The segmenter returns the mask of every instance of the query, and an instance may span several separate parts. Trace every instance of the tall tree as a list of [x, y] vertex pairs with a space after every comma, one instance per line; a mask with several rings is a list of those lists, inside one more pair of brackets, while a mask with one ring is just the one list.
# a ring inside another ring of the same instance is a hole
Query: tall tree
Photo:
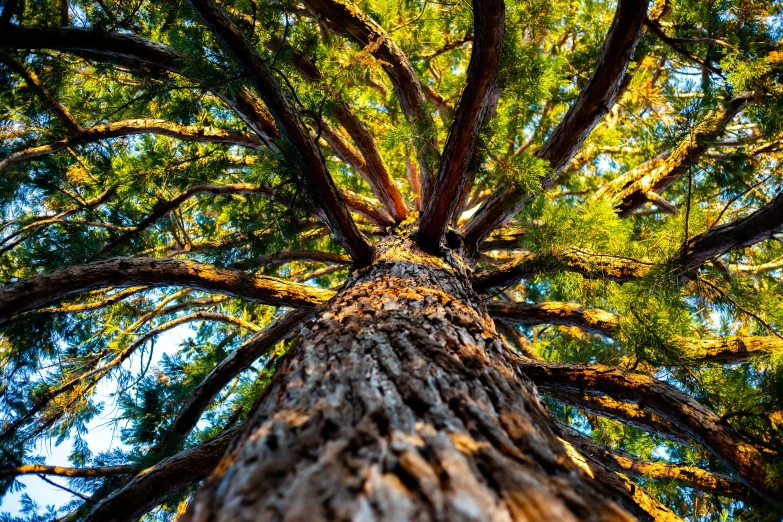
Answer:
[[[28, 496], [20, 513], [0, 515], [2, 522], [178, 520], [195, 522], [261, 520], [667, 520], [780, 520], [783, 503], [783, 185], [779, 174], [783, 126], [781, 6], [772, 0], [703, 2], [480, 0], [469, 2], [305, 0], [169, 0], [161, 1], [6, 0], [0, 4], [0, 494], [16, 493], [33, 474], [73, 494], [72, 502], [43, 509]], [[84, 434], [99, 421], [118, 428], [122, 448], [96, 454]], [[71, 466], [54, 466], [38, 451], [44, 441], [72, 444]], [[161, 356], [155, 342], [176, 329], [187, 339]]]

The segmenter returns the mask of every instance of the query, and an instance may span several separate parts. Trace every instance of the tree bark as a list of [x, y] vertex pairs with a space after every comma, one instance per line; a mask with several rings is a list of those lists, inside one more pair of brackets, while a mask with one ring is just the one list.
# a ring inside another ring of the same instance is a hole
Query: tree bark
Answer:
[[318, 521], [369, 520], [631, 520], [554, 435], [553, 421], [538, 401], [532, 384], [514, 367], [515, 354], [501, 342], [460, 260], [447, 256], [445, 260], [425, 254], [410, 237], [411, 225], [404, 235], [384, 239], [377, 245], [372, 265], [353, 274], [335, 298], [319, 310], [316, 321], [300, 330], [301, 340], [281, 362], [277, 374], [253, 408], [244, 431], [192, 504], [186, 519], [193, 521], [296, 520]]

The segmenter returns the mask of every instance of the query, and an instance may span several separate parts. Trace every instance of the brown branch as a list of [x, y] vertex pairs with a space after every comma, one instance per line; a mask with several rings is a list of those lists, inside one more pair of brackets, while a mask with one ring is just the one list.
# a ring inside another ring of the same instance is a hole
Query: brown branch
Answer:
[[459, 206], [460, 198], [469, 182], [468, 167], [474, 152], [480, 130], [493, 99], [493, 93], [499, 71], [503, 46], [505, 7], [503, 0], [473, 0], [474, 26], [474, 44], [467, 72], [465, 85], [447, 139], [434, 185], [426, 198], [418, 232], [419, 242], [426, 250], [438, 251], [446, 233], [447, 228]]
[[584, 412], [614, 420], [633, 427], [659, 436], [677, 443], [690, 443], [690, 437], [678, 428], [665, 420], [648, 409], [638, 405], [615, 400], [605, 395], [595, 395], [588, 392], [576, 392], [559, 388], [549, 388], [545, 392], [560, 402]]
[[[722, 71], [711, 64], [699, 58], [681, 47], [679, 44], [693, 42], [693, 40], [687, 40], [671, 38], [666, 35], [658, 24], [650, 19], [645, 19], [645, 26], [651, 30], [658, 38], [676, 52], [688, 60], [693, 62], [710, 72], [722, 76]], [[716, 41], [708, 38], [703, 40], [711, 40], [707, 43], [713, 43]]]
[[14, 153], [0, 161], [0, 172], [6, 171], [11, 166], [22, 161], [54, 153], [67, 148], [112, 138], [144, 134], [154, 134], [167, 136], [187, 141], [236, 145], [258, 150], [264, 146], [263, 142], [254, 136], [241, 131], [223, 129], [211, 127], [187, 126], [179, 125], [162, 120], [152, 119], [137, 119], [97, 125], [85, 130], [81, 133], [62, 140], [45, 145], [30, 148]]
[[236, 263], [231, 267], [244, 269], [252, 267], [273, 266], [295, 261], [347, 265], [351, 264], [351, 259], [346, 255], [320, 251], [300, 250], [290, 250], [275, 253], [262, 255], [252, 259]]
[[657, 380], [647, 375], [620, 368], [597, 365], [592, 366], [540, 363], [520, 359], [518, 363], [523, 372], [542, 389], [561, 389], [590, 394], [605, 394], [617, 400], [643, 406], [679, 428], [693, 440], [703, 446], [731, 471], [738, 474], [742, 481], [772, 504], [780, 503], [781, 484], [767, 482], [767, 460], [760, 450], [748, 443], [730, 426], [725, 425], [717, 414], [686, 393], [665, 382]]
[[478, 273], [474, 276], [473, 287], [477, 292], [486, 292], [494, 288], [504, 287], [517, 282], [522, 279], [528, 279], [540, 274], [548, 272], [567, 271], [582, 274], [585, 278], [606, 280], [621, 283], [640, 278], [647, 274], [654, 264], [627, 258], [599, 254], [574, 250], [549, 254], [538, 254], [527, 252], [519, 253], [519, 258], [494, 269]]
[[6, 468], [0, 469], [0, 477], [15, 477], [20, 475], [33, 474], [53, 475], [67, 477], [95, 478], [122, 475], [134, 474], [139, 471], [135, 466], [129, 465], [122, 465], [93, 468], [74, 468], [32, 464], [22, 465], [12, 468]]
[[[324, 137], [330, 145], [335, 142], [337, 152], [344, 160], [350, 158], [349, 163], [354, 165], [369, 185], [375, 196], [392, 216], [396, 222], [402, 221], [407, 216], [407, 208], [398, 187], [389, 172], [381, 156], [373, 136], [336, 90], [332, 88], [331, 92], [334, 102], [333, 114], [338, 123], [343, 127], [357, 146], [364, 160], [361, 164], [356, 160], [348, 147], [337, 140], [338, 136], [334, 131], [328, 132]], [[308, 82], [321, 82], [323, 78], [315, 63], [308, 56], [296, 49], [291, 49], [292, 62]], [[277, 47], [281, 48], [282, 44], [278, 43]]]
[[185, 450], [160, 462], [154, 466], [143, 471], [121, 488], [94, 506], [83, 522], [133, 522], [180, 490], [205, 478], [215, 469], [229, 445], [240, 430], [234, 428], [199, 446]]
[[760, 209], [745, 217], [730, 223], [714, 227], [689, 239], [682, 248], [680, 252], [681, 266], [684, 271], [690, 271], [702, 265], [710, 260], [718, 257], [730, 251], [751, 246], [770, 237], [783, 228], [783, 191], [769, 203]]
[[372, 222], [378, 225], [383, 229], [394, 224], [393, 218], [375, 201], [362, 195], [338, 186], [338, 192], [347, 206], [351, 209], [362, 215]]
[[[110, 33], [99, 30], [64, 27], [22, 27], [10, 25], [0, 32], [0, 47], [12, 49], [48, 49], [72, 53], [85, 58], [101, 60], [136, 69], [144, 69], [144, 74], [161, 77], [165, 75], [164, 71], [185, 75], [197, 82], [201, 81], [194, 71], [199, 67], [188, 67], [194, 61], [189, 57], [180, 54], [172, 48], [160, 43], [126, 34]], [[231, 92], [227, 93], [215, 92], [248, 126], [256, 132], [266, 145], [273, 150], [278, 150], [273, 140], [281, 136], [271, 116], [263, 104], [252, 91], [245, 86], [241, 86], [235, 93]]]
[[[564, 118], [535, 154], [548, 162], [554, 174], [543, 179], [541, 185], [543, 191], [553, 184], [553, 175], [563, 169], [580, 148], [592, 130], [613, 105], [622, 86], [626, 71], [639, 38], [646, 14], [648, 2], [636, 0], [620, 0], [612, 25], [603, 44], [598, 61], [591, 77], [570, 108]], [[529, 195], [520, 187], [503, 182], [464, 226], [462, 232], [468, 246], [478, 245], [495, 229], [502, 226], [521, 209]]]
[[199, 194], [209, 193], [215, 195], [246, 194], [261, 194], [270, 197], [274, 197], [274, 190], [269, 187], [246, 183], [226, 185], [215, 185], [211, 184], [197, 185], [188, 188], [170, 200], [164, 202], [132, 229], [112, 241], [100, 251], [99, 256], [106, 255], [116, 248], [126, 243], [135, 236], [151, 227], [158, 221], [180, 206], [189, 199]]
[[651, 199], [651, 193], [660, 195], [692, 168], [703, 154], [716, 142], [725, 131], [727, 125], [748, 105], [755, 102], [757, 97], [753, 95], [735, 97], [724, 106], [710, 112], [674, 149], [638, 166], [610, 183], [595, 193], [595, 198], [615, 192], [614, 199], [620, 202], [618, 206], [620, 216], [625, 217]]
[[613, 336], [618, 326], [618, 319], [616, 315], [602, 310], [585, 308], [575, 303], [549, 302], [531, 304], [508, 301], [490, 301], [486, 303], [487, 311], [491, 317], [510, 320], [518, 324], [527, 325], [552, 324], [577, 327], [587, 332], [607, 336]]
[[84, 130], [73, 117], [67, 109], [45, 87], [35, 73], [29, 70], [20, 62], [12, 57], [5, 54], [0, 54], [0, 60], [7, 65], [26, 81], [29, 87], [45, 102], [49, 109], [65, 126], [73, 135], [80, 134]]
[[242, 69], [250, 83], [262, 98], [272, 114], [283, 137], [291, 147], [290, 151], [299, 163], [302, 183], [314, 205], [321, 211], [330, 229], [358, 266], [365, 266], [371, 261], [372, 247], [356, 226], [328, 171], [324, 160], [315, 142], [296, 109], [286, 97], [277, 79], [250, 42], [240, 33], [221, 8], [212, 0], [189, 0], [190, 4]]
[[172, 423], [151, 451], [153, 453], [166, 449], [171, 446], [179, 445], [196, 425], [203, 412], [219, 392], [234, 378], [249, 367], [252, 363], [273, 349], [275, 345], [313, 314], [312, 310], [293, 310], [244, 343], [219, 363], [192, 392]]
[[725, 475], [705, 470], [695, 466], [686, 466], [670, 464], [666, 462], [653, 462], [641, 460], [624, 451], [599, 446], [588, 437], [569, 427], [562, 426], [561, 432], [566, 440], [587, 457], [602, 463], [613, 470], [638, 479], [653, 480], [657, 482], [667, 482], [692, 488], [703, 492], [746, 501], [753, 499], [751, 492], [747, 487], [735, 479]]
[[429, 134], [434, 128], [434, 123], [427, 106], [421, 83], [408, 59], [382, 27], [354, 5], [345, 0], [305, 0], [305, 5], [319, 21], [325, 23], [332, 32], [347, 35], [365, 48], [369, 48], [391, 80], [405, 118], [418, 124], [425, 136], [417, 150], [422, 182], [422, 192], [426, 197], [433, 181], [431, 177], [438, 164], [438, 150], [435, 137]]
[[181, 286], [238, 297], [273, 306], [288, 306], [300, 308], [311, 308], [328, 300], [334, 295], [334, 291], [288, 282], [265, 276], [251, 275], [189, 260], [158, 258], [145, 258], [121, 257], [83, 265], [72, 265], [0, 287], [0, 325], [16, 314], [37, 308], [64, 297], [94, 289], [110, 287], [119, 288], [142, 285], [154, 288]]

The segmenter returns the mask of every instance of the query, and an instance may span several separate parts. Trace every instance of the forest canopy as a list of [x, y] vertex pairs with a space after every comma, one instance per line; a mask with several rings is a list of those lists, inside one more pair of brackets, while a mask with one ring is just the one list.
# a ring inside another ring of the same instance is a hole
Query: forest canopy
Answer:
[[[64, 486], [73, 500], [58, 507], [25, 495], [21, 512], [0, 514], [0, 522], [68, 520], [170, 520], [183, 514], [200, 483], [212, 473], [299, 338], [297, 330], [374, 261], [375, 246], [392, 236], [409, 234], [431, 255], [460, 257], [486, 313], [555, 418], [559, 436], [640, 520], [780, 521], [783, 486], [783, 226], [783, 5], [772, 0], [650, 1], [544, 0], [379, 0], [350, 3], [343, 0], [0, 0], [0, 496], [19, 493], [24, 475], [35, 475]], [[121, 443], [111, 451], [95, 452], [84, 436], [97, 425], [110, 425]], [[70, 467], [51, 467], [39, 448], [49, 444], [71, 444]], [[186, 340], [162, 354], [159, 340], [174, 330]]]

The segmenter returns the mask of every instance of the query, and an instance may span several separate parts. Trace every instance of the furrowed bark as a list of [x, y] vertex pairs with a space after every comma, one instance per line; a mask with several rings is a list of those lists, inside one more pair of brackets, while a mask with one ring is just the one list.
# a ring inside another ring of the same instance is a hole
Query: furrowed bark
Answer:
[[213, 0], [187, 0], [245, 73], [249, 82], [262, 98], [272, 114], [283, 137], [290, 146], [289, 154], [293, 154], [300, 166], [300, 174], [304, 187], [314, 204], [322, 213], [330, 229], [358, 266], [364, 266], [370, 262], [373, 248], [356, 226], [329, 173], [321, 153], [296, 109], [286, 97], [277, 79], [258, 53]]
[[310, 310], [293, 310], [244, 343], [217, 365], [196, 388], [179, 411], [175, 419], [151, 451], [153, 453], [178, 445], [184, 440], [196, 425], [201, 415], [221, 389], [258, 359], [273, 349], [275, 345], [314, 313]]
[[[593, 129], [614, 104], [619, 93], [632, 55], [641, 33], [649, 2], [636, 0], [619, 0], [614, 20], [603, 45], [598, 61], [590, 79], [570, 108], [564, 118], [535, 155], [549, 162], [553, 174], [543, 179], [541, 185], [543, 191], [553, 184], [553, 175], [563, 169], [585, 141]], [[498, 187], [463, 227], [462, 233], [468, 245], [479, 245], [494, 230], [502, 226], [522, 208], [528, 195], [519, 187], [505, 183]]]
[[143, 471], [124, 486], [94, 506], [83, 522], [133, 522], [177, 492], [207, 477], [215, 468], [232, 441], [239, 434], [239, 428], [234, 428], [226, 431], [213, 439], [193, 448], [185, 450], [160, 462], [154, 466]]
[[409, 236], [384, 238], [378, 243], [373, 265], [352, 275], [332, 304], [320, 311], [315, 322], [301, 331], [300, 341], [280, 362], [277, 373], [250, 414], [246, 430], [189, 508], [187, 521], [256, 521], [261, 512], [279, 520], [564, 520], [630, 520], [571, 459], [550, 428], [552, 420], [536, 400], [531, 384], [519, 378], [512, 365], [513, 355], [503, 345], [482, 310], [480, 298], [472, 291], [465, 268], [454, 258], [447, 261], [425, 254]]
[[668, 422], [648, 409], [638, 405], [615, 400], [605, 395], [594, 395], [587, 392], [576, 392], [558, 388], [550, 388], [545, 390], [548, 395], [567, 405], [585, 412], [618, 421], [633, 427], [678, 443], [690, 443], [691, 438], [676, 426]]
[[569, 427], [564, 426], [561, 433], [565, 434], [564, 438], [584, 455], [602, 463], [612, 470], [622, 473], [634, 478], [674, 483], [708, 493], [746, 501], [754, 499], [749, 489], [744, 484], [729, 476], [705, 470], [695, 466], [684, 466], [670, 464], [662, 461], [656, 462], [644, 461], [624, 451], [599, 446], [588, 437]]
[[92, 143], [105, 139], [145, 134], [151, 134], [162, 135], [182, 140], [209, 143], [219, 143], [246, 147], [257, 150], [263, 147], [263, 142], [254, 136], [241, 131], [223, 129], [211, 127], [185, 126], [174, 124], [164, 120], [150, 119], [137, 119], [97, 125], [85, 130], [81, 133], [56, 142], [31, 148], [16, 152], [0, 161], [0, 174], [13, 165], [26, 160], [54, 153], [70, 147]]
[[722, 422], [721, 417], [689, 395], [664, 382], [643, 374], [623, 369], [599, 365], [590, 366], [540, 363], [524, 360], [518, 363], [523, 372], [535, 382], [539, 388], [546, 390], [560, 388], [572, 391], [608, 395], [615, 399], [642, 405], [678, 427], [692, 439], [703, 446], [731, 471], [737, 474], [743, 482], [772, 504], [780, 504], [781, 482], [767, 482], [767, 463], [764, 455], [755, 447], [743, 440], [733, 428]]
[[[193, 59], [180, 54], [169, 46], [146, 39], [125, 34], [105, 32], [100, 30], [65, 27], [21, 27], [9, 24], [0, 34], [0, 47], [11, 49], [48, 49], [76, 54], [85, 58], [96, 59], [131, 67], [149, 66], [174, 73], [188, 75], [188, 65]], [[277, 147], [274, 142], [280, 135], [271, 116], [261, 101], [247, 87], [241, 86], [235, 94], [214, 93], [219, 97], [249, 126], [254, 130], [268, 147], [276, 151]], [[196, 76], [190, 76], [196, 82], [202, 81]]]
[[778, 195], [768, 204], [744, 218], [712, 228], [689, 239], [680, 251], [681, 265], [683, 271], [693, 270], [708, 261], [718, 257], [730, 251], [750, 246], [767, 239], [783, 228], [783, 192]]
[[72, 265], [0, 287], [0, 325], [16, 314], [37, 308], [64, 297], [93, 289], [110, 287], [119, 288], [142, 285], [152, 288], [183, 286], [238, 297], [273, 306], [288, 306], [300, 308], [311, 308], [328, 300], [334, 295], [333, 291], [284, 281], [270, 277], [246, 274], [238, 271], [217, 268], [211, 265], [191, 261], [161, 258], [140, 258], [123, 257], [82, 265]]
[[420, 81], [406, 56], [381, 26], [354, 5], [345, 0], [305, 0], [305, 4], [309, 10], [317, 14], [318, 20], [324, 22], [333, 32], [349, 36], [362, 46], [369, 47], [373, 55], [381, 61], [381, 65], [389, 77], [397, 94], [405, 118], [419, 125], [421, 135], [425, 136], [417, 149], [424, 201], [431, 188], [432, 178], [439, 160], [436, 139], [433, 133], [434, 125]]
[[126, 243], [135, 236], [151, 227], [158, 221], [180, 206], [189, 199], [199, 194], [209, 193], [215, 195], [246, 194], [260, 194], [270, 197], [274, 197], [274, 189], [265, 186], [261, 186], [245, 183], [240, 184], [222, 185], [205, 184], [190, 187], [170, 200], [162, 203], [149, 215], [131, 230], [112, 241], [100, 251], [99, 255], [106, 255], [116, 248]]
[[723, 339], [706, 340], [684, 339], [677, 344], [688, 354], [688, 358], [700, 362], [718, 362], [730, 364], [740, 364], [753, 357], [769, 355], [783, 350], [783, 340], [774, 336], [767, 336], [763, 337], [731, 337]]
[[474, 30], [474, 44], [466, 76], [466, 82], [446, 142], [434, 186], [425, 200], [419, 233], [421, 244], [435, 251], [439, 250], [448, 226], [460, 205], [460, 199], [469, 183], [468, 168], [474, 153], [480, 130], [493, 99], [493, 92], [498, 76], [502, 54], [505, 17], [505, 5], [503, 0], [473, 0]]
[[530, 252], [519, 252], [519, 258], [494, 269], [478, 273], [474, 277], [474, 289], [479, 292], [486, 292], [494, 288], [504, 287], [517, 282], [522, 279], [528, 279], [542, 273], [562, 271], [576, 272], [590, 279], [600, 279], [622, 283], [642, 277], [654, 266], [652, 263], [625, 258], [580, 251], [567, 251], [548, 254], [537, 254]]
[[[616, 187], [620, 189], [615, 198], [619, 203], [618, 207], [620, 216], [624, 218], [650, 200], [657, 199], [649, 193], [660, 195], [692, 168], [698, 160], [724, 132], [726, 127], [748, 104], [753, 103], [756, 98], [751, 95], [737, 97], [729, 101], [726, 105], [708, 114], [679, 145], [666, 155], [663, 161], [659, 158], [643, 164], [619, 178], [618, 183], [612, 182], [609, 188]], [[602, 195], [608, 191], [600, 191], [597, 196]]]
[[490, 316], [508, 320], [525, 325], [552, 324], [577, 327], [589, 333], [607, 336], [612, 336], [618, 325], [618, 319], [616, 315], [599, 309], [588, 309], [574, 303], [551, 302], [537, 303], [523, 303], [497, 300], [486, 302], [487, 310]]

